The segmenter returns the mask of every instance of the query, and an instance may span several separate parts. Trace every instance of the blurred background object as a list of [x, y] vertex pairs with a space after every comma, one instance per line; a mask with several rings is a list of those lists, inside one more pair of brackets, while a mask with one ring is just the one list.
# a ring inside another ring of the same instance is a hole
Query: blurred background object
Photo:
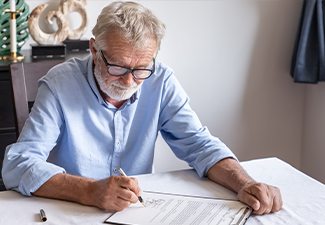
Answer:
[[[22, 11], [20, 13], [16, 13], [17, 35], [17, 52], [21, 52], [20, 51], [22, 47], [26, 42], [29, 36], [28, 27], [29, 10], [29, 6], [26, 4], [24, 0], [16, 0], [16, 10]], [[10, 4], [9, 0], [0, 0], [0, 44], [1, 42], [0, 51], [0, 55], [8, 55], [11, 53], [10, 40], [10, 14], [4, 12], [5, 9], [9, 9], [10, 8]]]

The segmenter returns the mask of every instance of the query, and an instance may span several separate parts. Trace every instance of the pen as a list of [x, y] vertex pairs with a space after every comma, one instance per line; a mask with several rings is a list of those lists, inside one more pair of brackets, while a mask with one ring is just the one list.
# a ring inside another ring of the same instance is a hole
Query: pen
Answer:
[[[127, 176], [123, 170], [121, 169], [123, 168], [119, 168], [119, 172], [122, 176], [127, 177]], [[145, 204], [141, 196], [138, 196], [139, 201], [144, 207], [145, 205]], [[128, 187], [127, 189], [129, 190]]]
[[40, 211], [40, 217], [42, 222], [46, 222], [47, 220], [47, 218], [44, 210], [42, 208]]

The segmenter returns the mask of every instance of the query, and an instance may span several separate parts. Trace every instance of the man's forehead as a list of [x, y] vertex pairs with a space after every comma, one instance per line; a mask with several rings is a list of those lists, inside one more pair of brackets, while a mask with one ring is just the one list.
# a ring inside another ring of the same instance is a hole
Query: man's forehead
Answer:
[[142, 40], [130, 40], [126, 39], [123, 35], [116, 34], [112, 33], [114, 34], [108, 34], [105, 39], [105, 47], [108, 48], [123, 48], [127, 49], [131, 51], [136, 51], [148, 48], [149, 47], [151, 48], [153, 45], [155, 49], [157, 44], [156, 39], [153, 37], [147, 37]]
[[141, 64], [141, 63], [145, 66], [147, 66], [152, 60], [154, 56], [156, 48], [156, 44], [155, 40], [150, 40], [145, 43], [142, 47], [138, 47], [130, 43], [128, 43], [122, 40], [115, 39], [111, 39], [106, 42], [106, 46], [102, 50], [105, 56], [111, 63], [115, 63], [123, 65], [127, 65], [129, 60], [130, 61], [136, 61]]

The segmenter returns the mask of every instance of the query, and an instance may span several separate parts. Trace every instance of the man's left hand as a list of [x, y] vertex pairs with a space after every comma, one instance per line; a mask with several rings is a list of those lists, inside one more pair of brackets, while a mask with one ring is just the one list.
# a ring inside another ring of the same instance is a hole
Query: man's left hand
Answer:
[[279, 211], [282, 207], [283, 204], [281, 195], [280, 190], [276, 187], [254, 181], [246, 172], [236, 160], [231, 158], [225, 158], [214, 165], [209, 169], [207, 175], [209, 179], [230, 189], [237, 193], [237, 198], [242, 202], [248, 205], [254, 209], [254, 214], [266, 214]]
[[271, 212], [277, 212], [281, 209], [283, 204], [280, 191], [278, 188], [273, 186], [261, 183], [254, 182], [247, 185], [240, 189], [238, 192], [237, 198], [242, 202], [245, 203], [254, 209], [254, 214], [258, 214], [260, 215], [265, 213], [267, 214]]

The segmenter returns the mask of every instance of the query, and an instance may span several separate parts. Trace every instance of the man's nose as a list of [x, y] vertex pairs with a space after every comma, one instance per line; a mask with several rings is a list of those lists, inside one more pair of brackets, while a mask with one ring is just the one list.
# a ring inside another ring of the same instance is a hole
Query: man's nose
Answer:
[[131, 72], [128, 73], [122, 77], [122, 81], [124, 85], [124, 86], [129, 87], [133, 86], [132, 85], [135, 81], [134, 82], [134, 77], [133, 77]]

